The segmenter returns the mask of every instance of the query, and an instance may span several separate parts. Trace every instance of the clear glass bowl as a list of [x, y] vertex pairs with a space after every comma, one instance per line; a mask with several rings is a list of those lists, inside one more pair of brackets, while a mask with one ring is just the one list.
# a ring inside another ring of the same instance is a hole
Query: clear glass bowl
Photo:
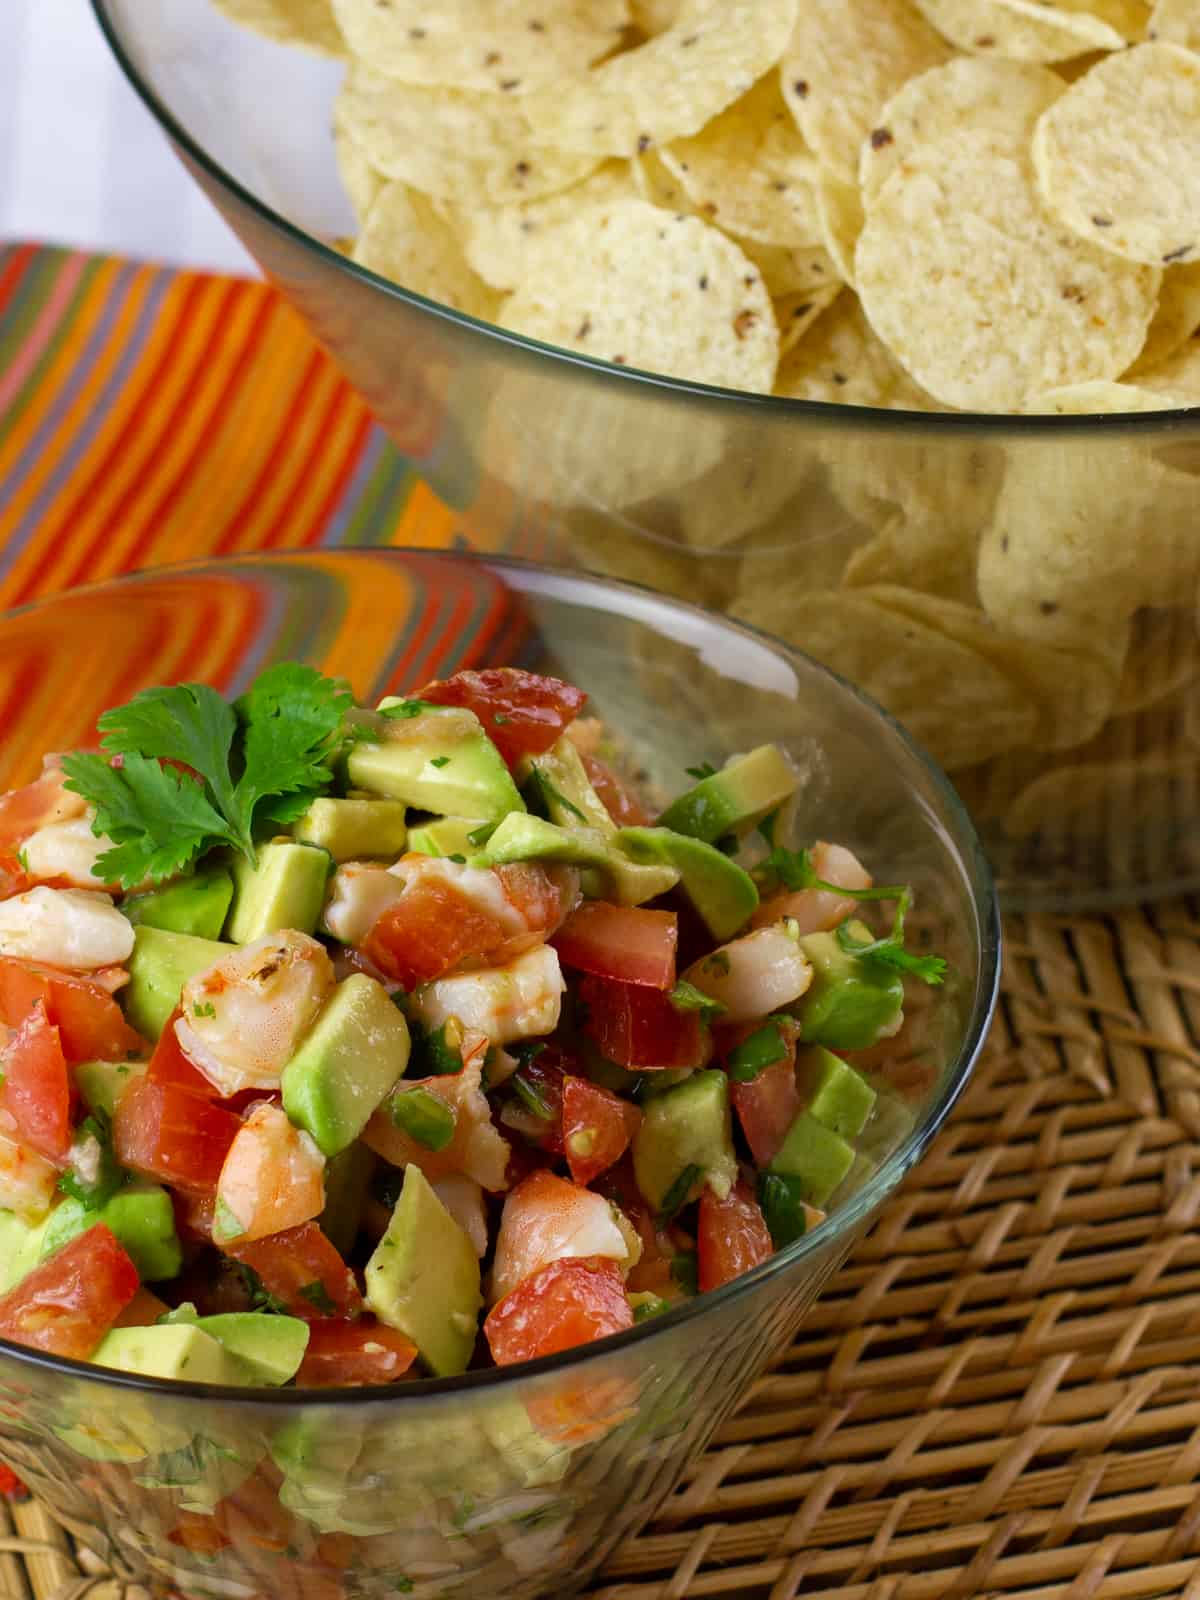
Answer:
[[448, 311], [355, 265], [332, 243], [355, 232], [355, 219], [339, 183], [329, 126], [340, 66], [241, 32], [203, 0], [92, 0], [113, 49], [197, 181], [362, 392], [398, 445], [486, 544], [637, 580], [768, 628], [859, 683], [911, 728], [956, 780], [981, 826], [1006, 899], [1028, 905], [1082, 906], [1200, 886], [1200, 724], [1189, 704], [1200, 664], [1194, 602], [1200, 570], [1200, 410], [1099, 418], [1009, 418], [874, 411], [749, 396], [629, 371], [550, 349]]
[[65, 749], [91, 736], [99, 712], [151, 683], [200, 678], [234, 693], [273, 659], [299, 658], [348, 677], [363, 700], [463, 667], [514, 662], [562, 673], [582, 685], [653, 784], [679, 789], [687, 765], [774, 738], [800, 763], [804, 827], [859, 847], [881, 874], [914, 881], [924, 927], [953, 964], [949, 982], [935, 991], [925, 1059], [931, 1087], [912, 1128], [827, 1223], [737, 1282], [597, 1346], [519, 1367], [381, 1390], [234, 1391], [148, 1381], [0, 1344], [0, 1457], [131, 1581], [231, 1600], [267, 1593], [293, 1600], [450, 1594], [501, 1600], [572, 1593], [649, 1516], [773, 1354], [791, 1337], [820, 1287], [939, 1128], [965, 1082], [991, 1016], [997, 986], [999, 926], [989, 871], [967, 816], [945, 780], [886, 714], [808, 659], [750, 631], [642, 590], [527, 565], [448, 554], [357, 551], [239, 559], [131, 577], [0, 616], [0, 790], [34, 774], [45, 749]]

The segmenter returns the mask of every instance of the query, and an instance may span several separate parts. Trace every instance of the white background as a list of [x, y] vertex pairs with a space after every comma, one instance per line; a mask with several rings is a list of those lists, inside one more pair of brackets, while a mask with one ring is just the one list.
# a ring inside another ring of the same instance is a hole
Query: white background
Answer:
[[116, 65], [85, 0], [0, 0], [0, 243], [24, 240], [72, 244], [150, 259], [244, 273], [256, 270], [235, 239], [184, 171]]

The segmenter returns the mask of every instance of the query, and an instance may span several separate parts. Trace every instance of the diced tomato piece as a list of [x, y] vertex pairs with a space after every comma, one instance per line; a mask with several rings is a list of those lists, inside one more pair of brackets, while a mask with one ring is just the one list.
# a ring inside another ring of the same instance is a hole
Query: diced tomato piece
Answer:
[[116, 1001], [103, 985], [60, 969], [0, 956], [0, 1020], [16, 1028], [40, 1000], [44, 1004], [48, 1020], [60, 1030], [64, 1053], [69, 1063], [93, 1060], [121, 1061], [141, 1052], [145, 1043], [126, 1022]]
[[141, 1285], [134, 1296], [115, 1320], [113, 1327], [144, 1327], [153, 1325], [171, 1309], [167, 1304], [143, 1284]]
[[[353, 1273], [317, 1225], [310, 1221], [280, 1233], [250, 1242], [224, 1242], [223, 1253], [253, 1269], [271, 1295], [280, 1301], [289, 1313], [313, 1322], [325, 1317], [355, 1318], [362, 1312], [362, 1298]], [[320, 1292], [312, 1287], [319, 1284]]]
[[702, 1066], [708, 1057], [709, 1042], [697, 1012], [676, 1010], [664, 993], [646, 987], [588, 975], [580, 983], [580, 994], [587, 1009], [584, 1029], [607, 1057], [625, 1067], [643, 1070], [692, 1068]]
[[582, 760], [589, 780], [613, 821], [620, 827], [648, 825], [651, 821], [651, 815], [636, 794], [618, 773], [602, 760], [589, 754], [582, 754]]
[[567, 1258], [551, 1262], [523, 1282], [494, 1306], [483, 1325], [492, 1357], [498, 1366], [537, 1359], [620, 1332], [633, 1325], [633, 1318], [618, 1266], [612, 1262], [595, 1259]]
[[794, 1061], [790, 1056], [763, 1068], [752, 1081], [730, 1083], [731, 1098], [755, 1161], [760, 1167], [768, 1165], [779, 1151], [792, 1124], [803, 1106], [796, 1084]]
[[8, 1467], [0, 1462], [0, 1497], [10, 1500], [19, 1500], [27, 1498], [29, 1494], [28, 1488], [18, 1476]]
[[168, 1084], [207, 1099], [219, 1098], [217, 1089], [193, 1064], [183, 1051], [176, 1034], [175, 1024], [181, 1015], [180, 1007], [175, 1008], [164, 1027], [155, 1046], [146, 1074], [149, 1081], [160, 1084]]
[[676, 982], [677, 918], [671, 911], [619, 906], [600, 901], [589, 901], [580, 906], [555, 934], [552, 941], [564, 965], [596, 976], [663, 991], [671, 989]]
[[32, 886], [33, 880], [26, 875], [16, 854], [8, 849], [0, 848], [0, 900], [22, 893]]
[[410, 882], [401, 898], [383, 912], [374, 924], [362, 946], [365, 955], [384, 975], [408, 989], [446, 974], [468, 957], [478, 957], [504, 942], [508, 932], [502, 923], [487, 910], [476, 905], [469, 897], [444, 878], [423, 875]]
[[139, 1277], [133, 1262], [106, 1224], [97, 1224], [71, 1240], [28, 1274], [0, 1300], [0, 1337], [54, 1354], [80, 1359], [88, 1358], [138, 1291]]
[[0, 795], [0, 846], [18, 845], [30, 834], [45, 825], [84, 813], [85, 805], [82, 799], [65, 791], [63, 775], [56, 758], [52, 758], [33, 783]]
[[698, 1262], [697, 1267], [698, 1284], [702, 1293], [717, 1288], [770, 1258], [774, 1249], [770, 1234], [757, 1202], [747, 1185], [739, 1181], [722, 1201], [706, 1186], [700, 1198], [697, 1237]]
[[436, 704], [462, 706], [474, 712], [510, 767], [525, 756], [536, 756], [548, 750], [580, 712], [588, 696], [582, 691], [563, 681], [508, 667], [476, 671], [464, 670], [445, 680], [432, 682], [417, 692], [417, 698]]
[[268, 1102], [257, 1106], [241, 1125], [225, 1157], [217, 1187], [215, 1235], [219, 1239], [234, 1237], [248, 1242], [292, 1229], [318, 1216], [324, 1207], [324, 1157], [312, 1140], [291, 1122], [282, 1107]]
[[128, 1086], [116, 1105], [113, 1122], [114, 1151], [123, 1166], [195, 1194], [214, 1193], [226, 1155], [242, 1124], [235, 1115], [215, 1103], [170, 1084], [156, 1083], [141, 1077]]
[[563, 1080], [561, 1100], [562, 1139], [568, 1164], [574, 1183], [585, 1186], [617, 1161], [629, 1145], [641, 1121], [641, 1113], [637, 1107], [582, 1077], [568, 1075]]
[[416, 1358], [418, 1348], [400, 1333], [372, 1319], [358, 1321], [332, 1320], [313, 1323], [305, 1356], [295, 1378], [299, 1387], [349, 1386], [390, 1383], [402, 1377]]
[[[202, 1194], [171, 1190], [171, 1196], [177, 1232], [185, 1245], [207, 1244], [212, 1242], [216, 1196], [215, 1189]], [[184, 1298], [196, 1298], [190, 1294]]]
[[41, 1004], [27, 1014], [0, 1057], [4, 1075], [0, 1101], [13, 1118], [18, 1137], [50, 1161], [63, 1162], [70, 1150], [72, 1139], [72, 1087], [58, 1029], [49, 1024]]

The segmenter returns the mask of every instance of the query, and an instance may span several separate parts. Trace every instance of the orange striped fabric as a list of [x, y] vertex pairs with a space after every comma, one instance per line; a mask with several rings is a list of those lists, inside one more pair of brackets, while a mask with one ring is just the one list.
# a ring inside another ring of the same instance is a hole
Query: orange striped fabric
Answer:
[[209, 555], [282, 548], [387, 545], [505, 544], [504, 513], [490, 518], [495, 534], [470, 534], [389, 443], [366, 409], [278, 295], [263, 284], [30, 245], [0, 247], [0, 609], [67, 588], [137, 569]]

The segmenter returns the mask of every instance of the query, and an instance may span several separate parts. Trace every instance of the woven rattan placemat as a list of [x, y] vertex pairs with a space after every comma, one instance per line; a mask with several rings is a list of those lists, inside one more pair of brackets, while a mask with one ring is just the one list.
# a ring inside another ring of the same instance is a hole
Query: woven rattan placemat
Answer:
[[[1003, 1008], [973, 1083], [940, 1140], [815, 1308], [800, 1337], [754, 1390], [655, 1521], [617, 1554], [590, 1593], [594, 1600], [999, 1600], [1200, 1600], [1200, 980], [1200, 907], [1179, 903], [1102, 918], [1010, 918]], [[143, 1590], [103, 1574], [35, 1502], [0, 1507], [0, 1594], [11, 1600], [148, 1600]]]

